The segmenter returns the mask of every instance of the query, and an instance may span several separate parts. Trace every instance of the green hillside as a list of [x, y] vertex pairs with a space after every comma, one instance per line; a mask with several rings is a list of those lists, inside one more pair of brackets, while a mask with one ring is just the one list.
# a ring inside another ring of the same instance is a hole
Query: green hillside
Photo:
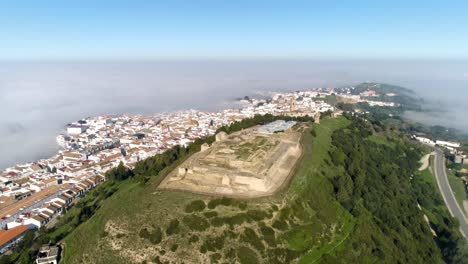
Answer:
[[[312, 126], [304, 134], [302, 141], [304, 155], [289, 187], [272, 197], [250, 200], [237, 200], [228, 198], [203, 196], [189, 193], [157, 190], [157, 184], [163, 175], [176, 166], [178, 161], [162, 170], [157, 176], [148, 177], [143, 181], [134, 176], [119, 182], [110, 182], [88, 196], [62, 218], [61, 227], [47, 236], [54, 241], [63, 239], [63, 263], [318, 263], [440, 263], [444, 260], [450, 262], [459, 253], [456, 247], [459, 236], [454, 221], [444, 225], [443, 232], [451, 234], [456, 241], [454, 245], [446, 245], [434, 238], [417, 205], [417, 201], [429, 195], [423, 191], [415, 192], [409, 176], [416, 173], [421, 150], [399, 137], [388, 138], [374, 133], [375, 127], [359, 119], [351, 117], [330, 118]], [[450, 219], [444, 215], [433, 219]], [[83, 214], [88, 211], [89, 206], [92, 213]], [[122, 171], [118, 175], [127, 175]]]
[[[304, 136], [305, 157], [289, 189], [274, 197], [250, 201], [240, 201], [224, 198], [215, 198], [180, 192], [158, 191], [153, 183], [157, 178], [152, 178], [144, 185], [130, 179], [121, 184], [120, 189], [103, 203], [101, 207], [91, 219], [81, 225], [64, 240], [65, 246], [64, 257], [65, 263], [76, 263], [92, 261], [103, 263], [152, 262], [156, 263], [181, 259], [190, 259], [194, 262], [233, 262], [237, 259], [241, 263], [267, 262], [282, 263], [291, 261], [306, 253], [313, 258], [318, 258], [346, 238], [353, 224], [350, 214], [341, 208], [329, 191], [330, 184], [324, 176], [310, 177], [311, 174], [320, 174], [319, 167], [323, 167], [331, 141], [331, 135], [333, 131], [347, 125], [349, 121], [342, 119], [330, 119], [315, 127], [316, 139], [307, 131]], [[314, 186], [320, 191], [310, 194], [315, 203], [307, 203], [301, 196], [310, 189], [306, 186]], [[85, 245], [80, 241], [88, 241]], [[312, 147], [314, 139], [316, 144]]]
[[117, 192], [105, 201], [95, 215], [64, 239], [64, 263], [80, 263], [87, 262], [110, 263], [287, 263], [295, 261], [301, 263], [397, 263], [442, 263], [442, 255], [433, 238], [421, 211], [417, 209], [416, 196], [412, 193], [409, 175], [415, 171], [420, 154], [418, 150], [401, 139], [391, 142], [372, 133], [372, 127], [357, 119], [324, 119], [320, 125], [315, 124], [313, 133], [305, 132], [303, 140], [304, 156], [289, 189], [273, 197], [254, 200], [236, 200], [227, 198], [211, 197], [180, 192], [156, 190], [157, 177], [152, 178], [144, 185], [131, 179], [124, 181]]

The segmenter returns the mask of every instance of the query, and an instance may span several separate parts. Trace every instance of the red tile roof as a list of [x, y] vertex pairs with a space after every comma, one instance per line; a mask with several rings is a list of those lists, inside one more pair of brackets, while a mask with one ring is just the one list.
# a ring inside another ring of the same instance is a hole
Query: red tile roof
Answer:
[[22, 234], [28, 230], [28, 227], [24, 225], [19, 225], [21, 226], [18, 226], [0, 233], [0, 246], [2, 246], [8, 242]]

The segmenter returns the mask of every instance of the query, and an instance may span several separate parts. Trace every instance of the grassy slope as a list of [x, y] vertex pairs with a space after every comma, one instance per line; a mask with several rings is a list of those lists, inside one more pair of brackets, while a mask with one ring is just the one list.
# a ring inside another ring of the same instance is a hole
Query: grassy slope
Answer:
[[[210, 236], [224, 234], [231, 229], [237, 233], [241, 233], [247, 228], [259, 230], [258, 221], [242, 224], [233, 228], [222, 227], [218, 228], [211, 227], [204, 231], [196, 232], [182, 225], [180, 234], [164, 237], [162, 242], [156, 245], [147, 242], [138, 235], [142, 228], [154, 229], [160, 226], [164, 231], [172, 219], [181, 219], [185, 216], [184, 207], [191, 201], [199, 199], [209, 202], [210, 197], [178, 192], [157, 191], [151, 179], [149, 185], [143, 186], [130, 180], [123, 183], [119, 191], [107, 200], [92, 218], [80, 226], [65, 239], [64, 263], [96, 262], [101, 263], [117, 263], [138, 262], [145, 259], [155, 261], [155, 254], [167, 259], [189, 258], [196, 262], [207, 262], [213, 254], [209, 253], [203, 254], [198, 251], [202, 242], [208, 240]], [[278, 247], [269, 247], [264, 240], [263, 244], [266, 249], [257, 251], [258, 261], [266, 261], [268, 250], [284, 250], [283, 245], [289, 250], [304, 247], [308, 248], [301, 262], [307, 263], [319, 259], [323, 254], [331, 251], [341, 244], [348, 235], [353, 224], [348, 213], [332, 200], [330, 193], [330, 185], [324, 176], [330, 172], [321, 171], [331, 141], [331, 132], [349, 123], [345, 118], [323, 120], [321, 125], [314, 125], [318, 136], [314, 141], [312, 154], [312, 144], [305, 144], [306, 157], [287, 191], [274, 197], [250, 201], [247, 208], [264, 210], [274, 205], [284, 208], [289, 202], [302, 195], [305, 186], [313, 185], [317, 191], [313, 193], [316, 203], [314, 209], [308, 208], [307, 225], [316, 231], [315, 237], [304, 233], [304, 226], [294, 224], [292, 220], [287, 220], [292, 226], [288, 232], [276, 231]], [[240, 210], [221, 206], [209, 212], [215, 212], [222, 217], [238, 214]], [[233, 238], [224, 242], [235, 250], [245, 249], [239, 238]], [[262, 222], [268, 226], [281, 214], [269, 211], [274, 216]], [[190, 235], [197, 235], [201, 241], [192, 244], [187, 241]], [[308, 133], [305, 139], [306, 143], [310, 143], [312, 138]], [[174, 252], [169, 251], [176, 243], [179, 248]], [[333, 224], [337, 230], [332, 231], [326, 224]], [[223, 252], [225, 260], [233, 254]], [[309, 240], [314, 237], [323, 239]]]
[[[345, 119], [324, 119], [321, 124], [313, 125], [317, 135], [312, 145], [305, 146], [313, 149], [311, 161], [304, 162], [296, 174], [296, 178], [290, 188], [290, 194], [295, 195], [306, 191], [304, 188], [309, 185], [313, 185], [320, 197], [315, 200], [317, 203], [326, 202], [325, 206], [321, 207], [323, 215], [334, 215], [334, 219], [329, 218], [331, 222], [336, 221], [338, 225], [341, 224], [341, 230], [333, 235], [333, 239], [328, 243], [318, 243], [311, 248], [305, 255], [301, 257], [299, 263], [312, 263], [319, 260], [323, 254], [329, 253], [338, 246], [342, 244], [343, 240], [347, 238], [354, 224], [351, 219], [350, 215], [342, 209], [340, 205], [335, 201], [329, 200], [330, 190], [330, 183], [326, 177], [331, 175], [336, 172], [336, 169], [325, 165], [325, 160], [328, 156], [328, 152], [331, 145], [331, 136], [334, 131], [347, 125], [349, 121]], [[304, 239], [297, 238], [306, 234], [299, 232], [287, 238], [289, 244], [296, 244], [304, 243]], [[320, 198], [324, 199], [326, 196], [328, 200], [321, 200]], [[322, 170], [326, 167], [326, 171]], [[312, 175], [315, 177], [310, 177]]]
[[464, 184], [462, 180], [454, 175], [453, 170], [447, 170], [447, 174], [449, 182], [449, 183], [458, 203], [460, 207], [464, 211], [465, 215], [466, 213], [464, 209], [463, 201], [467, 199]]
[[[441, 199], [442, 199], [442, 197], [438, 188], [436, 180], [429, 168], [428, 169], [421, 171], [419, 177], [420, 180], [433, 186], [434, 194], [435, 195]], [[425, 214], [429, 216], [429, 218], [435, 222], [437, 221], [434, 216], [432, 218], [434, 212], [438, 211], [439, 212], [444, 212], [445, 214], [449, 214], [449, 213], [444, 203], [431, 208], [425, 208], [423, 207]]]

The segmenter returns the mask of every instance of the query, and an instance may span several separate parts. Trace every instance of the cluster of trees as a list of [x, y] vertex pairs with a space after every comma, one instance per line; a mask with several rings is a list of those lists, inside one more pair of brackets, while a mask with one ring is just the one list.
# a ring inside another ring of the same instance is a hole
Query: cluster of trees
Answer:
[[[438, 236], [435, 243], [428, 225], [424, 220], [422, 212], [417, 208], [417, 201], [421, 204], [434, 203], [441, 205], [441, 201], [434, 201], [433, 194], [434, 190], [427, 190], [428, 186], [413, 184], [410, 180], [416, 171], [421, 153], [417, 146], [412, 145], [402, 140], [392, 142], [392, 146], [384, 144], [379, 144], [367, 139], [372, 134], [375, 124], [361, 118], [348, 116], [354, 122], [348, 127], [334, 132], [332, 139], [333, 148], [329, 152], [333, 165], [343, 169], [344, 173], [339, 173], [330, 179], [333, 185], [333, 190], [336, 198], [355, 218], [368, 223], [368, 229], [376, 229], [372, 232], [373, 242], [377, 247], [371, 252], [381, 259], [404, 263], [428, 263], [441, 256], [447, 263], [452, 263], [458, 253], [458, 243], [461, 242], [456, 221], [445, 215], [435, 227]], [[354, 234], [352, 239], [357, 243], [370, 243], [365, 241], [362, 234]], [[357, 228], [353, 232], [358, 233], [368, 231]], [[394, 252], [390, 257], [385, 251]]]
[[235, 122], [228, 126], [224, 126], [218, 129], [217, 132], [223, 131], [229, 134], [247, 128], [257, 125], [261, 125], [269, 123], [278, 120], [292, 121], [305, 122], [313, 122], [314, 120], [313, 118], [307, 115], [305, 116], [294, 117], [288, 116], [276, 116], [269, 114], [263, 115], [256, 115], [253, 117], [244, 119], [238, 122]]
[[420, 177], [416, 177], [413, 182], [413, 192], [417, 199], [418, 204], [423, 208], [429, 212], [429, 219], [432, 229], [436, 234], [435, 240], [439, 248], [440, 248], [443, 259], [448, 263], [463, 263], [463, 260], [468, 260], [468, 251], [467, 244], [461, 235], [458, 230], [459, 226], [457, 220], [451, 217], [450, 216], [440, 195], [438, 195], [438, 189], [434, 185]]

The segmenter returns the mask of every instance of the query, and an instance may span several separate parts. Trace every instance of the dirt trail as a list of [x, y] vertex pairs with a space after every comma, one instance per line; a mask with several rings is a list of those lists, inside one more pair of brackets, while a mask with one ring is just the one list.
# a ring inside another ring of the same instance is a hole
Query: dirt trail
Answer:
[[419, 171], [422, 171], [428, 168], [429, 164], [429, 160], [430, 156], [434, 153], [430, 153], [428, 154], [427, 154], [421, 158], [420, 163], [422, 164], [419, 169]]

